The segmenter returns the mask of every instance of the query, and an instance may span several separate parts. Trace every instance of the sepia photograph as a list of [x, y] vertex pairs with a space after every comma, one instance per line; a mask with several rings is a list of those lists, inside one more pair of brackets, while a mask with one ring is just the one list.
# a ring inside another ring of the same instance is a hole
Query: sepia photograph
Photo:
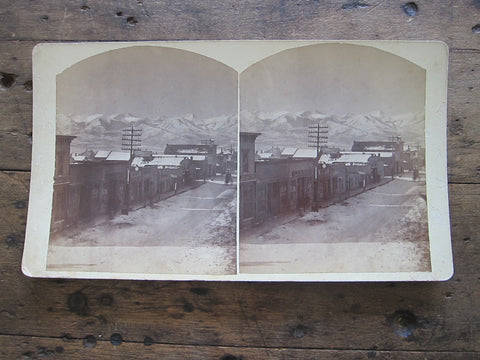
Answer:
[[174, 280], [263, 281], [415, 281], [449, 279], [453, 270], [449, 221], [446, 149], [446, 115], [448, 48], [442, 42], [374, 41], [183, 41], [40, 44], [33, 49], [33, 119], [32, 172], [25, 246], [22, 265], [24, 275], [40, 277]]
[[90, 57], [73, 65], [57, 76], [55, 169], [51, 224], [46, 269], [82, 271], [184, 274], [236, 274], [236, 175], [237, 143], [237, 75], [234, 70], [212, 59], [188, 51], [158, 47], [141, 46], [110, 51]]
[[289, 49], [264, 59], [245, 70], [240, 77], [240, 273], [393, 272], [431, 272], [425, 170], [425, 112], [426, 70], [403, 58], [372, 47], [347, 44], [318, 44]]

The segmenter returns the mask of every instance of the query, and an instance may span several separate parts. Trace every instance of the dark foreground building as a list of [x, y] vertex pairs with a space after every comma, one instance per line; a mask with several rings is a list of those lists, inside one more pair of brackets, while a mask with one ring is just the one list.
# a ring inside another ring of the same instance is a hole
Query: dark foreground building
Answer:
[[91, 159], [77, 157], [77, 161], [71, 161], [70, 154], [70, 143], [75, 137], [58, 135], [56, 143], [56, 161], [51, 228], [53, 234], [77, 225], [97, 222], [122, 212], [152, 204], [184, 188], [193, 184], [195, 180], [196, 169], [192, 159], [188, 157], [154, 157], [150, 155], [137, 157], [130, 162], [129, 155], [125, 158], [124, 153], [98, 151], [99, 156], [95, 156]]
[[240, 132], [240, 223], [242, 227], [256, 224], [270, 217], [302, 209], [309, 209], [313, 198], [314, 161], [310, 159], [274, 159], [266, 161], [255, 161], [255, 140], [261, 133], [254, 133]]

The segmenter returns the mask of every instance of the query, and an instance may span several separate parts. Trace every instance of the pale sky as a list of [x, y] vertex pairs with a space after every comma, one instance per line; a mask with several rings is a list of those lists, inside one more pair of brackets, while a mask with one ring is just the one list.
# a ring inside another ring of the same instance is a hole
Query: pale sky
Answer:
[[201, 118], [213, 117], [225, 114], [233, 114], [237, 112], [237, 72], [217, 61], [191, 52], [168, 48], [144, 46], [115, 50], [91, 57], [72, 66], [57, 76], [57, 112], [68, 115], [129, 113], [136, 116], [155, 118], [161, 116], [175, 116], [192, 113]]
[[[425, 101], [425, 70], [399, 57], [371, 47], [345, 44], [320, 44], [289, 49], [254, 64], [241, 74], [240, 93], [242, 110], [270, 112], [316, 110], [328, 114], [366, 113], [382, 109], [389, 116], [411, 112], [423, 112]], [[131, 113], [136, 116], [154, 118], [161, 116], [175, 116], [192, 113], [201, 118], [237, 113], [237, 71], [215, 60], [191, 52], [164, 47], [138, 46], [112, 51], [91, 57], [72, 66], [57, 77], [57, 111], [66, 115]]]
[[250, 67], [241, 74], [240, 86], [241, 108], [250, 112], [261, 111], [271, 112], [276, 111], [293, 111], [316, 110], [326, 114], [367, 113], [378, 110], [384, 111], [387, 115], [393, 115], [411, 112], [423, 112], [425, 105], [425, 70], [402, 58], [371, 47], [345, 44], [319, 44], [287, 50], [265, 59]]

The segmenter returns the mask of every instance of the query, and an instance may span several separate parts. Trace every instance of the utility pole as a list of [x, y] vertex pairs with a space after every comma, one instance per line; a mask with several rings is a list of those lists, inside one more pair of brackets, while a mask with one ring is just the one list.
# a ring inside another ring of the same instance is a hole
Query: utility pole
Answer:
[[318, 212], [318, 167], [319, 155], [322, 147], [328, 145], [328, 125], [315, 124], [308, 127], [308, 147], [312, 147], [316, 148], [316, 157], [314, 167], [314, 179], [313, 210]]
[[131, 165], [134, 158], [134, 152], [141, 149], [141, 143], [142, 129], [137, 129], [132, 125], [131, 127], [122, 129], [122, 150], [128, 150], [130, 154], [128, 163], [125, 193], [125, 208], [123, 213], [127, 215], [130, 210], [130, 179]]

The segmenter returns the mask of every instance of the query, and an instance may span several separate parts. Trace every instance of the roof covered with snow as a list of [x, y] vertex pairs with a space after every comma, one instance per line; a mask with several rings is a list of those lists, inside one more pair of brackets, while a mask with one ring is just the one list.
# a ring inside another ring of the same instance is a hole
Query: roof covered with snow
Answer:
[[375, 146], [366, 146], [364, 149], [368, 151], [388, 151], [394, 149], [392, 146], [388, 145], [379, 145]]
[[293, 156], [293, 158], [306, 158], [315, 159], [317, 156], [317, 150], [312, 148], [310, 149], [297, 149], [297, 150]]
[[84, 155], [72, 155], [73, 161], [78, 162], [86, 161], [87, 159], [88, 158]]
[[[145, 166], [154, 166], [172, 168], [176, 168], [180, 167], [182, 162], [187, 156], [166, 155], [154, 155], [153, 160], [146, 160], [142, 157], [136, 157], [132, 162], [132, 166], [144, 167]], [[198, 156], [203, 160], [205, 159], [205, 156]], [[188, 159], [196, 156], [188, 156]]]
[[179, 145], [177, 144], [167, 144], [164, 153], [166, 154], [173, 155], [177, 154], [178, 155], [189, 155], [212, 154], [216, 154], [216, 144], [202, 144], [198, 145], [184, 144]]
[[380, 157], [385, 158], [387, 158], [394, 157], [395, 153], [393, 152], [381, 152], [379, 153]]
[[147, 165], [151, 165], [163, 167], [167, 167], [171, 168], [173, 167], [177, 168], [181, 166], [181, 164], [184, 159], [185, 158], [176, 157], [178, 158], [155, 158]]
[[207, 157], [204, 155], [172, 155], [158, 154], [154, 154], [153, 157], [156, 158], [178, 158], [182, 159], [186, 158], [190, 159], [194, 161], [205, 161]]
[[217, 148], [216, 152], [218, 156], [219, 155], [228, 155], [232, 154], [232, 151], [229, 149], [221, 148]]
[[340, 163], [361, 165], [368, 164], [370, 159], [376, 155], [372, 153], [356, 152], [340, 152], [339, 156], [335, 156], [335, 154], [322, 154], [319, 160], [319, 163], [327, 164]]
[[259, 159], [269, 159], [273, 158], [273, 153], [269, 152], [259, 152], [255, 155], [257, 155]]
[[352, 151], [393, 151], [398, 150], [398, 149], [401, 144], [401, 143], [396, 142], [384, 141], [354, 141], [354, 143], [352, 147]]
[[295, 147], [285, 147], [281, 153], [282, 156], [293, 156], [297, 150], [297, 148]]
[[106, 159], [108, 161], [129, 161], [130, 159], [130, 154], [129, 152], [125, 152], [113, 151], [112, 150]]
[[99, 150], [95, 155], [94, 159], [106, 159], [110, 153], [112, 151], [104, 150]]

